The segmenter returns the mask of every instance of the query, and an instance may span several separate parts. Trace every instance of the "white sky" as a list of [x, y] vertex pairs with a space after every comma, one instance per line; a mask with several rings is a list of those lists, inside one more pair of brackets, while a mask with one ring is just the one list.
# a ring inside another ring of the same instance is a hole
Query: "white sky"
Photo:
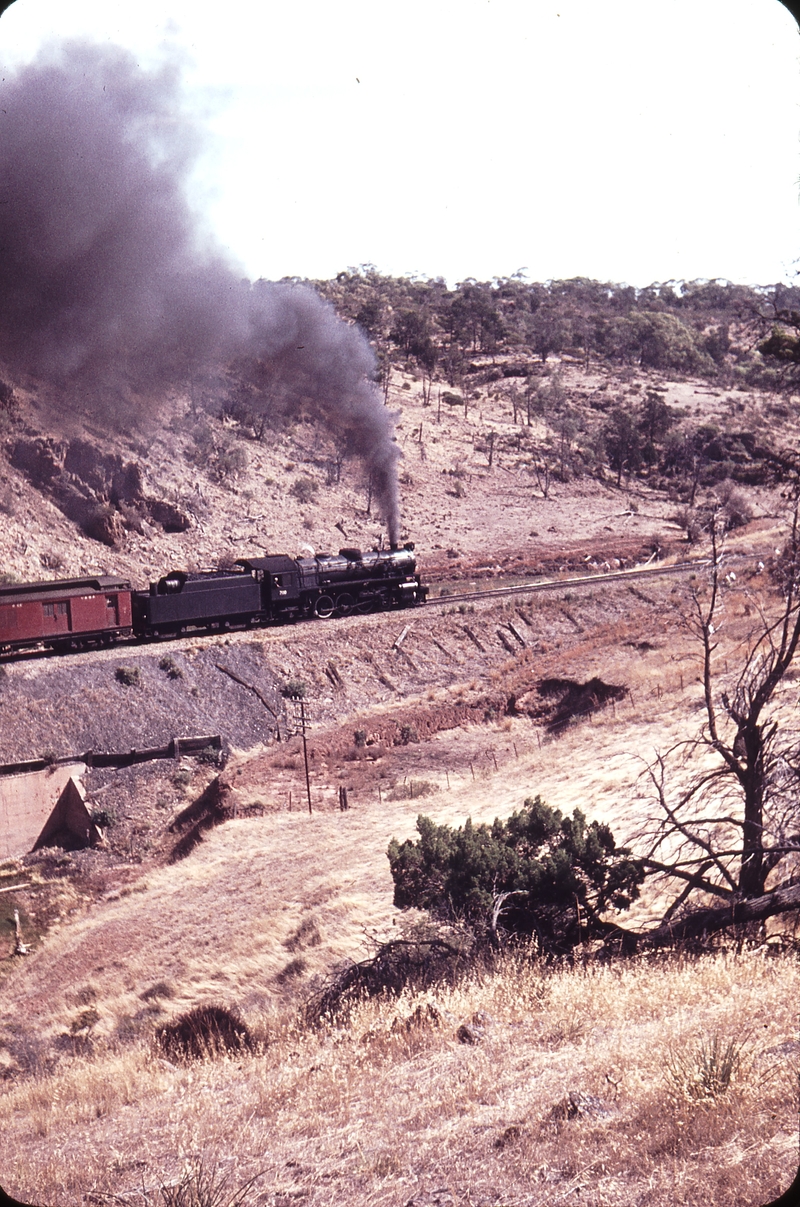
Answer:
[[223, 243], [250, 277], [330, 277], [350, 265], [373, 262], [382, 273], [486, 279], [524, 270], [532, 281], [580, 276], [645, 285], [656, 280], [722, 277], [754, 285], [794, 279], [800, 256], [800, 83], [798, 26], [779, 0], [363, 0], [219, 0], [17, 0], [0, 19], [0, 65], [4, 72], [31, 58], [47, 39], [86, 35], [131, 48], [146, 67], [182, 51], [188, 101], [207, 111], [211, 139], [199, 173], [198, 202]]

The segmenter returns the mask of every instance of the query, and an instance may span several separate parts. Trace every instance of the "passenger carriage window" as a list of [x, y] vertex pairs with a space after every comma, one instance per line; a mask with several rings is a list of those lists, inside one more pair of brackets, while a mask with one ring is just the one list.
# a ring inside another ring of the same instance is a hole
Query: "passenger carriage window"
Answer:
[[43, 613], [45, 617], [53, 617], [55, 614], [54, 608], [54, 604], [50, 603], [45, 603], [43, 606]]
[[66, 601], [62, 602], [59, 602], [54, 605], [55, 613], [56, 616], [61, 615], [66, 615], [68, 610], [68, 606]]

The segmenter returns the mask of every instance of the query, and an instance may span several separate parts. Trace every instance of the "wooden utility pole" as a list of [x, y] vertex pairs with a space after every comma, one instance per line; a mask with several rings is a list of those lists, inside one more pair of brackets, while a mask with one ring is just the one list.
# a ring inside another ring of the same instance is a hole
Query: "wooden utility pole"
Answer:
[[309, 814], [312, 815], [312, 807], [307, 743], [306, 726], [305, 701], [301, 698], [298, 702], [299, 708], [299, 719], [302, 738], [307, 796]]

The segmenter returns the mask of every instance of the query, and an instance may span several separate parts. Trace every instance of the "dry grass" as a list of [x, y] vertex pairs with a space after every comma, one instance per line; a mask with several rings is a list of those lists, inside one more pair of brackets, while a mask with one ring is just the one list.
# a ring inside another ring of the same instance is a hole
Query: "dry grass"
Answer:
[[[365, 931], [383, 933], [392, 926], [392, 885], [385, 853], [389, 839], [410, 837], [420, 809], [440, 823], [460, 824], [468, 815], [481, 822], [507, 815], [536, 793], [568, 814], [576, 807], [612, 825], [619, 841], [627, 840], [653, 805], [642, 779], [643, 760], [692, 732], [699, 720], [690, 645], [680, 635], [643, 654], [636, 649], [633, 622], [613, 621], [553, 657], [564, 673], [583, 681], [596, 673], [632, 688], [628, 698], [547, 740], [523, 717], [441, 731], [425, 742], [393, 748], [375, 763], [319, 762], [312, 773], [315, 802], [334, 798], [340, 770], [357, 778], [350, 811], [282, 812], [235, 821], [212, 832], [190, 858], [173, 868], [155, 868], [49, 938], [45, 948], [13, 976], [6, 992], [9, 1005], [46, 1039], [68, 1029], [76, 1011], [71, 997], [91, 982], [100, 1018], [92, 1033], [105, 1038], [153, 1021], [141, 1012], [146, 1006], [163, 1017], [233, 991], [244, 1008], [275, 998], [280, 1001], [342, 958], [359, 953]], [[228, 773], [243, 801], [275, 795], [281, 747], [269, 754], [233, 764]], [[286, 977], [287, 938], [312, 923], [320, 940], [303, 954], [304, 968]], [[141, 998], [158, 981], [169, 981], [175, 997], [168, 1007]], [[519, 676], [521, 660], [496, 664], [500, 676]], [[548, 669], [544, 657], [530, 663], [530, 674]]]
[[[391, 748], [376, 762], [347, 762], [333, 738], [311, 770], [316, 813], [279, 811], [303, 776], [295, 753], [274, 747], [228, 766], [242, 801], [267, 800], [272, 811], [218, 827], [180, 865], [144, 868], [140, 878], [54, 930], [34, 957], [18, 964], [4, 986], [0, 1051], [9, 1078], [0, 1082], [0, 1162], [7, 1189], [29, 1200], [65, 1205], [123, 1194], [157, 1203], [161, 1183], [175, 1184], [199, 1163], [228, 1175], [234, 1188], [259, 1173], [247, 1199], [267, 1206], [408, 1203], [432, 1207], [442, 1187], [459, 1203], [535, 1207], [560, 1201], [605, 1205], [761, 1205], [789, 1182], [796, 1162], [796, 959], [750, 952], [549, 972], [521, 958], [453, 989], [363, 1005], [345, 1026], [308, 1031], [298, 1024], [298, 1002], [339, 960], [363, 955], [366, 940], [396, 933], [386, 847], [390, 837], [409, 837], [419, 810], [450, 824], [503, 817], [536, 793], [567, 813], [576, 807], [611, 823], [620, 841], [637, 829], [650, 804], [639, 777], [643, 759], [694, 731], [699, 719], [691, 646], [676, 628], [677, 605], [666, 586], [652, 589], [654, 608], [613, 595], [568, 604], [582, 631], [564, 617], [562, 600], [546, 599], [530, 610], [529, 649], [511, 660], [499, 646], [480, 659], [459, 628], [460, 618], [433, 611], [416, 619], [407, 647], [426, 674], [389, 664], [408, 709], [436, 706], [457, 696], [472, 701], [523, 676], [561, 675], [628, 685], [629, 698], [546, 740], [523, 716], [441, 731], [422, 742]], [[195, 1006], [212, 1002], [238, 1009], [255, 1038], [255, 1050], [178, 1068], [161, 1058], [152, 1041], [156, 1028]], [[349, 749], [374, 682], [361, 686], [357, 640], [390, 642], [382, 618], [368, 617], [336, 660], [351, 693], [321, 700], [320, 712], [340, 710]], [[264, 635], [264, 657], [284, 678], [343, 643], [338, 628], [310, 628], [288, 651], [284, 634]], [[458, 1026], [485, 1014], [480, 1043], [459, 1043]], [[354, 786], [348, 813], [325, 807], [341, 781]], [[431, 634], [453, 653], [451, 661], [431, 662]], [[391, 715], [395, 699], [372, 707], [376, 726]], [[479, 604], [473, 626], [497, 619]], [[636, 922], [655, 906], [646, 900]]]
[[[253, 1194], [263, 1203], [390, 1204], [447, 1186], [457, 1202], [541, 1204], [572, 1198], [589, 1204], [761, 1204], [790, 1182], [795, 1163], [797, 1053], [795, 1007], [800, 989], [796, 959], [722, 953], [692, 961], [676, 959], [549, 972], [523, 957], [509, 957], [502, 968], [451, 989], [363, 1005], [344, 1026], [304, 1032], [291, 1017], [250, 1016], [269, 1041], [264, 1051], [179, 1068], [162, 1061], [144, 1041], [125, 1048], [101, 1044], [93, 1057], [66, 1057], [55, 1072], [9, 1087], [0, 1100], [0, 1158], [11, 1192], [65, 1204], [89, 1195], [122, 1194], [178, 1176], [186, 1159], [225, 1169], [237, 1184], [260, 1172]], [[693, 1093], [694, 1077], [734, 1052], [728, 1075], [703, 1094]], [[456, 1027], [480, 1013], [485, 1036], [475, 1046], [457, 1042]], [[580, 1110], [559, 1109], [571, 1093]]]

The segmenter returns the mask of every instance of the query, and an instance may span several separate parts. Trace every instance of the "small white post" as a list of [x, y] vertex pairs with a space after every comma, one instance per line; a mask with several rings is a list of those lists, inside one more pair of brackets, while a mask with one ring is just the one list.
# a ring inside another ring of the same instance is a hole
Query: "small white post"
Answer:
[[15, 940], [14, 955], [18, 955], [23, 956], [29, 954], [29, 947], [23, 943], [22, 938], [18, 909], [14, 909]]

